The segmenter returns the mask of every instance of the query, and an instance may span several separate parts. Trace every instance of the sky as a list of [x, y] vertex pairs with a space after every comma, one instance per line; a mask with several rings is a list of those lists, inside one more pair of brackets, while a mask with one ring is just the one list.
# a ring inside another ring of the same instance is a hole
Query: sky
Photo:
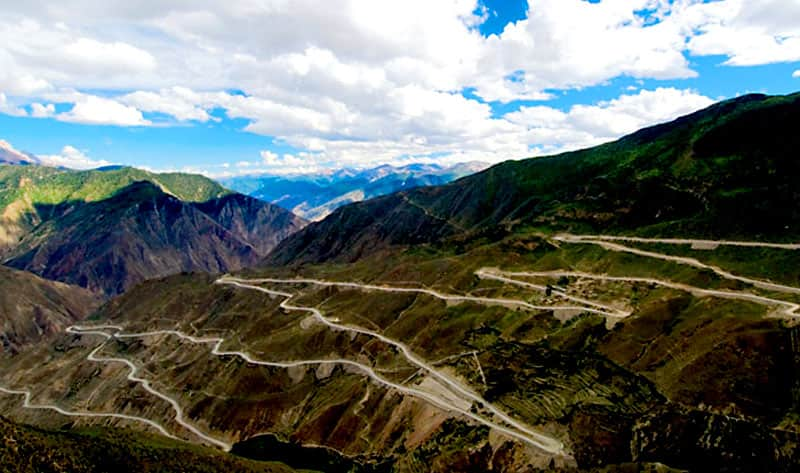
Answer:
[[214, 177], [264, 172], [276, 174], [418, 162], [449, 164], [470, 161], [497, 162], [556, 153], [591, 146], [745, 93], [787, 94], [800, 89], [800, 0], [325, 0], [68, 0], [0, 0], [0, 138], [55, 165], [84, 168], [121, 163], [153, 170], [198, 172]]

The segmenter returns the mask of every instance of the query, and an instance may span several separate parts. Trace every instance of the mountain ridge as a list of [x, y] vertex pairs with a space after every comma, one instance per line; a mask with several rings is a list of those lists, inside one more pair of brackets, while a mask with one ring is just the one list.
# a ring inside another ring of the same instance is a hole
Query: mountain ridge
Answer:
[[800, 145], [795, 129], [800, 123], [800, 94], [782, 96], [749, 95], [716, 104], [708, 108], [666, 123], [644, 129], [611, 143], [555, 156], [505, 162], [450, 184], [414, 189], [346, 206], [281, 243], [265, 261], [270, 265], [294, 262], [353, 261], [364, 254], [391, 246], [438, 242], [457, 235], [471, 235], [474, 239], [530, 227], [590, 230], [606, 229], [654, 231], [667, 228], [713, 234], [779, 235], [787, 229], [800, 235], [800, 214], [791, 203], [800, 199], [791, 178], [800, 174], [791, 153]]
[[419, 163], [402, 166], [384, 165], [367, 169], [342, 169], [326, 173], [289, 175], [274, 175], [264, 174], [220, 179], [221, 183], [235, 190], [284, 207], [309, 220], [320, 220], [342, 205], [380, 196], [399, 190], [431, 185], [443, 184], [484, 169], [489, 164], [477, 162], [470, 162], [446, 166]]

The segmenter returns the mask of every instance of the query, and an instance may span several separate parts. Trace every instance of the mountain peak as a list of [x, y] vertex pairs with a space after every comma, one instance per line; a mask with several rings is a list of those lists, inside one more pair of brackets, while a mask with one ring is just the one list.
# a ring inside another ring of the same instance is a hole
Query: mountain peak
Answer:
[[16, 149], [7, 141], [0, 139], [0, 164], [13, 164], [18, 165], [23, 164], [35, 164], [40, 161], [34, 156], [28, 153], [23, 152]]

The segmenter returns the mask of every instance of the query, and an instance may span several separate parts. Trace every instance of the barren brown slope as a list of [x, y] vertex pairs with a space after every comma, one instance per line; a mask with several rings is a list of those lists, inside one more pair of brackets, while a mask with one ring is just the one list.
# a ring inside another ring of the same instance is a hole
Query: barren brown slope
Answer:
[[45, 280], [33, 274], [0, 266], [0, 352], [16, 352], [25, 345], [39, 341], [44, 336], [63, 332], [65, 327], [88, 316], [100, 303], [100, 297], [82, 288], [52, 281]]

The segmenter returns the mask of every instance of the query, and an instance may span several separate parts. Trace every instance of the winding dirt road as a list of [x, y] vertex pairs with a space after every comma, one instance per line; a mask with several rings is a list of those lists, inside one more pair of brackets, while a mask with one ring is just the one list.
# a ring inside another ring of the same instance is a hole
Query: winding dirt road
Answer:
[[[511, 437], [556, 455], [566, 455], [563, 443], [534, 430], [495, 407], [458, 379], [436, 369], [433, 365], [414, 353], [406, 344], [371, 330], [339, 323], [326, 317], [316, 308], [290, 304], [294, 294], [262, 287], [255, 284], [306, 284], [374, 291], [423, 294], [449, 302], [465, 302], [540, 310], [577, 310], [614, 318], [627, 317], [630, 313], [598, 302], [567, 294], [561, 290], [551, 288], [552, 294], [580, 305], [535, 305], [523, 300], [447, 294], [424, 288], [395, 287], [304, 278], [281, 279], [275, 278], [247, 279], [224, 277], [214, 282], [284, 298], [280, 305], [283, 309], [308, 313], [316, 320], [334, 330], [341, 330], [372, 337], [397, 349], [408, 362], [437, 380], [454, 397], [479, 408], [476, 412], [461, 407], [451, 398], [394, 382], [382, 376], [372, 367], [348, 359], [315, 359], [292, 361], [270, 361], [260, 360], [243, 351], [221, 349], [226, 339], [219, 337], [196, 337], [177, 330], [160, 330], [136, 333], [123, 333], [124, 328], [117, 325], [71, 326], [66, 329], [67, 333], [100, 337], [104, 340], [86, 355], [87, 360], [99, 363], [123, 363], [128, 369], [127, 379], [142, 386], [148, 393], [168, 403], [173, 409], [175, 422], [203, 441], [229, 451], [231, 444], [203, 432], [187, 421], [183, 410], [177, 400], [153, 388], [150, 381], [138, 376], [140, 368], [126, 359], [98, 355], [109, 340], [167, 336], [173, 336], [195, 344], [209, 344], [213, 355], [238, 357], [253, 365], [286, 368], [313, 365], [344, 365], [359, 370], [375, 382], [402, 394], [416, 397], [447, 411], [454, 412]], [[800, 288], [740, 276], [693, 258], [669, 255], [626, 246], [616, 242], [655, 243], [713, 247], [724, 245], [799, 250], [800, 244], [765, 243], [721, 240], [657, 239], [618, 236], [561, 234], [552, 238], [559, 242], [598, 245], [610, 251], [624, 252], [673, 262], [711, 271], [726, 279], [739, 281], [762, 289], [800, 295]], [[575, 271], [505, 271], [493, 268], [483, 268], [475, 272], [478, 277], [545, 292], [549, 287], [517, 278], [530, 277], [574, 277], [608, 281], [654, 284], [703, 296], [742, 300], [764, 305], [782, 307], [782, 314], [800, 318], [800, 304], [744, 292], [708, 289], [656, 278], [613, 276]], [[179, 438], [160, 424], [149, 419], [124, 414], [67, 410], [53, 404], [34, 404], [29, 390], [0, 387], [0, 393], [23, 396], [23, 408], [53, 410], [65, 416], [121, 419], [142, 423], [173, 439]], [[481, 363], [476, 359], [479, 371]]]
[[151, 420], [145, 418], [123, 414], [83, 411], [69, 411], [53, 404], [36, 404], [32, 403], [32, 393], [28, 390], [23, 390], [11, 389], [0, 387], [0, 392], [11, 395], [19, 395], [23, 396], [23, 407], [28, 409], [47, 410], [51, 410], [65, 416], [74, 417], [114, 418], [143, 423], [153, 428], [165, 436], [173, 439], [180, 440], [176, 436], [167, 431], [163, 426]]
[[[553, 295], [569, 300], [589, 306], [583, 310], [614, 318], [624, 318], [629, 316], [630, 312], [625, 311], [589, 300], [568, 294], [561, 289], [550, 286]], [[547, 292], [549, 286], [545, 286], [515, 279], [508, 276], [521, 275], [523, 274], [503, 271], [495, 268], [482, 268], [474, 272], [478, 277], [484, 279], [494, 280], [533, 289], [542, 292]]]
[[782, 314], [792, 317], [799, 317], [800, 304], [790, 302], [757, 295], [745, 292], [730, 291], [706, 289], [677, 282], [654, 278], [614, 276], [576, 271], [542, 271], [538, 272], [524, 271], [516, 272], [492, 270], [504, 275], [509, 281], [513, 281], [512, 277], [546, 277], [550, 278], [571, 277], [617, 282], [642, 283], [658, 285], [687, 292], [697, 296], [714, 297], [747, 301], [763, 305], [784, 307]]
[[725, 240], [688, 239], [672, 238], [651, 238], [627, 236], [591, 235], [558, 234], [553, 239], [586, 240], [617, 241], [640, 243], [673, 244], [676, 245], [689, 245], [699, 247], [733, 246], [746, 247], [756, 247], [791, 250], [800, 250], [800, 243], [779, 243], [747, 241]]
[[[458, 381], [434, 368], [429, 363], [413, 353], [408, 346], [403, 343], [370, 330], [336, 323], [327, 318], [316, 308], [290, 305], [288, 301], [295, 295], [288, 293], [268, 289], [248, 283], [262, 283], [315, 284], [325, 286], [341, 286], [372, 290], [407, 293], [411, 292], [422, 293], [449, 300], [462, 300], [487, 299], [489, 298], [470, 298], [446, 295], [425, 289], [393, 288], [365, 285], [354, 283], [341, 283], [310, 279], [283, 279], [265, 278], [254, 280], [227, 277], [218, 279], [215, 283], [232, 285], [240, 288], [259, 291], [268, 294], [287, 298], [279, 305], [284, 309], [311, 313], [318, 321], [334, 329], [353, 332], [375, 338], [398, 349], [410, 363], [414, 364], [451, 388], [458, 394], [486, 409], [503, 421], [524, 434], [522, 435], [456, 406], [451, 406], [449, 410], [454, 410], [478, 422], [531, 444], [551, 453], [563, 453], [563, 444], [559, 441], [535, 431], [501, 411]], [[424, 393], [421, 391], [391, 383], [391, 387], [407, 394]], [[376, 380], [380, 378], [370, 367], [371, 377]], [[384, 384], [389, 385], [390, 382], [383, 380]]]
[[[508, 307], [516, 307], [539, 311], [564, 310], [573, 311], [577, 310], [595, 313], [600, 315], [619, 316], [593, 307], [552, 305], [536, 305], [520, 299], [498, 298], [447, 294], [425, 288], [418, 288], [383, 286], [350, 282], [344, 282], [302, 278], [279, 279], [272, 278], [243, 279], [231, 277], [223, 277], [215, 283], [238, 285], [243, 288], [259, 290], [263, 292], [271, 292], [277, 295], [284, 295], [288, 294], [274, 291], [269, 291], [253, 284], [273, 283], [284, 284], [310, 284], [329, 287], [341, 287], [371, 291], [398, 293], [425, 294], [444, 301], [453, 302], [471, 302], [486, 305], [498, 305]], [[377, 335], [376, 332], [365, 331], [364, 333]], [[349, 329], [351, 327], [341, 326]]]
[[[741, 282], [766, 290], [795, 294], [800, 294], [800, 288], [770, 282], [741, 276], [729, 272], [717, 266], [704, 263], [694, 258], [669, 255], [630, 247], [607, 241], [609, 238], [630, 239], [635, 237], [608, 237], [594, 238], [590, 235], [577, 235], [561, 234], [553, 237], [554, 240], [567, 243], [596, 245], [611, 251], [623, 252], [656, 259], [660, 259], [711, 271], [724, 278]], [[637, 238], [633, 241], [642, 242], [659, 242], [654, 239]], [[765, 246], [778, 244], [761, 244], [751, 241], [749, 246]], [[707, 241], [705, 240], [685, 240], [689, 241]], [[744, 242], [736, 242], [744, 246]]]
[[87, 360], [95, 362], [105, 363], [109, 363], [113, 362], [125, 364], [129, 370], [127, 379], [142, 386], [147, 392], [165, 401], [170, 404], [175, 413], [174, 420], [180, 425], [185, 428], [204, 441], [219, 447], [227, 451], [231, 450], [231, 445], [223, 441], [210, 436], [202, 432], [193, 425], [186, 421], [183, 409], [176, 400], [158, 391], [151, 386], [150, 381], [137, 376], [139, 368], [128, 360], [121, 358], [97, 356], [97, 353], [105, 347], [105, 342], [113, 338], [114, 334], [109, 334], [99, 329], [104, 329], [123, 330], [118, 326], [107, 326], [89, 327], [73, 326], [67, 327], [66, 332], [81, 335], [94, 335], [103, 337], [105, 340], [88, 354]]

